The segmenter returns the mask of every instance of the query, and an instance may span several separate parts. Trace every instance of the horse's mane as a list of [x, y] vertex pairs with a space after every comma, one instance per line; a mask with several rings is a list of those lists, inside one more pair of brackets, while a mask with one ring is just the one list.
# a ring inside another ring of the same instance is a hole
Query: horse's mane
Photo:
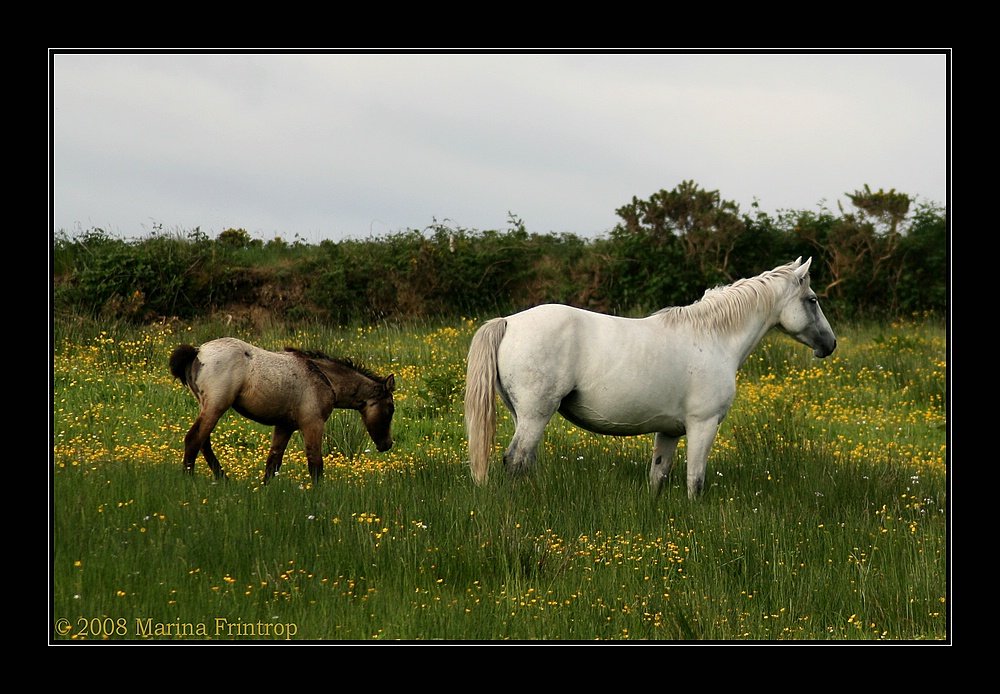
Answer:
[[378, 381], [383, 381], [384, 379], [366, 367], [353, 361], [352, 359], [344, 357], [333, 357], [319, 351], [301, 350], [293, 347], [285, 346], [284, 351], [307, 360], [319, 360], [332, 362], [338, 364], [358, 373], [370, 379]]
[[769, 312], [774, 307], [789, 279], [793, 277], [794, 264], [788, 264], [749, 278], [741, 279], [731, 284], [708, 289], [700, 300], [686, 306], [667, 307], [653, 314], [660, 316], [668, 324], [684, 324], [706, 331], [718, 331], [724, 333], [737, 329], [754, 311]]

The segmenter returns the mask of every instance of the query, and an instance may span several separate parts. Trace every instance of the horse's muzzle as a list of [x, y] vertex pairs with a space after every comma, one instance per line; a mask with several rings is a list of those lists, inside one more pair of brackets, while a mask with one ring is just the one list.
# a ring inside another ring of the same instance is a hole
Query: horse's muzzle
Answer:
[[829, 344], [822, 344], [814, 348], [814, 356], [818, 358], [825, 358], [834, 352], [838, 343], [835, 337]]
[[377, 444], [376, 443], [376, 447], [379, 452], [385, 452], [391, 449], [394, 443], [390, 440], [390, 441]]

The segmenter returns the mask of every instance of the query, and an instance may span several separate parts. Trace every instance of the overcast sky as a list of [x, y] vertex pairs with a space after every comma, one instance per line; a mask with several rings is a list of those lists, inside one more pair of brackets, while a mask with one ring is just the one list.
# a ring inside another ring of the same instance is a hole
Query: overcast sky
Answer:
[[505, 229], [511, 212], [532, 232], [571, 232], [591, 237], [608, 232], [617, 222], [616, 208], [689, 179], [748, 210], [755, 199], [765, 211], [831, 209], [865, 183], [944, 205], [947, 201], [948, 132], [948, 68], [945, 54], [584, 54], [386, 54], [54, 54], [51, 75], [53, 228], [73, 234], [96, 227], [124, 237], [144, 236], [155, 229], [187, 231], [197, 227], [212, 237], [228, 227], [245, 228], [253, 237], [316, 240], [381, 236], [438, 222], [471, 229]]

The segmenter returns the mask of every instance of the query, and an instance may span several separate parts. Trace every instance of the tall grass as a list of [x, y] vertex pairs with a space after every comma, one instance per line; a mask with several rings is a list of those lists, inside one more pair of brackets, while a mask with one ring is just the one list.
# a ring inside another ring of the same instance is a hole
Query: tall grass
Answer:
[[[326, 479], [311, 485], [299, 436], [293, 438], [280, 476], [265, 488], [260, 484], [270, 431], [230, 412], [220, 423], [212, 443], [231, 479], [218, 484], [199, 458], [194, 478], [181, 474], [182, 437], [197, 413], [193, 399], [166, 371], [166, 356], [178, 342], [197, 343], [235, 331], [223, 323], [174, 324], [141, 328], [62, 321], [56, 325], [53, 368], [52, 607], [55, 639], [536, 640], [941, 640], [947, 638], [947, 500], [943, 327], [924, 322], [838, 327], [840, 348], [824, 362], [781, 335], [769, 336], [740, 373], [739, 394], [710, 457], [707, 490], [698, 501], [685, 498], [683, 444], [668, 486], [655, 502], [644, 491], [651, 437], [596, 437], [555, 418], [547, 432], [535, 474], [512, 480], [496, 468], [486, 488], [473, 486], [466, 467], [461, 409], [465, 351], [477, 321], [450, 324], [380, 325], [340, 330], [320, 325], [237, 335], [276, 350], [287, 343], [350, 356], [397, 380], [396, 444], [390, 453], [375, 454], [353, 412], [336, 412], [328, 424], [325, 445]], [[496, 456], [513, 431], [509, 416], [502, 415]]]

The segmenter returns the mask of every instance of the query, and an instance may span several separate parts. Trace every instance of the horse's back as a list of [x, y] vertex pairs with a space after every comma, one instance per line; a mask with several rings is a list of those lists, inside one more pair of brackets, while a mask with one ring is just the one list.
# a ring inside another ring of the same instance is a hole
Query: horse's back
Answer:
[[649, 329], [638, 320], [621, 318], [557, 304], [545, 304], [508, 317], [506, 335], [497, 355], [501, 381], [524, 378], [552, 391], [587, 390], [591, 385], [597, 387], [605, 382], [608, 373], [642, 369], [640, 365], [634, 363], [633, 352], [641, 356], [652, 339]]
[[288, 380], [287, 374], [293, 371], [293, 356], [272, 352], [255, 346], [237, 338], [225, 337], [206, 342], [198, 349], [199, 368], [195, 376], [201, 389], [212, 389], [222, 397], [235, 398], [251, 389], [263, 376], [264, 381], [279, 382]]
[[506, 317], [506, 332], [498, 350], [498, 368], [502, 381], [510, 381], [515, 372], [532, 371], [534, 381], [553, 381], [557, 383], [575, 379], [574, 367], [578, 360], [578, 352], [581, 346], [581, 340], [585, 340], [587, 312], [558, 304], [544, 304]]
[[198, 348], [199, 356], [205, 359], [214, 359], [237, 356], [240, 352], [248, 359], [254, 351], [263, 351], [253, 345], [234, 337], [222, 337], [204, 343]]
[[232, 406], [245, 416], [263, 424], [295, 424], [305, 412], [319, 411], [327, 415], [333, 400], [328, 388], [316, 388], [316, 382], [320, 377], [310, 371], [302, 357], [292, 352], [274, 352], [257, 347], [236, 338], [226, 337], [203, 344], [199, 350], [200, 372], [197, 377], [199, 390], [217, 406]]
[[544, 304], [508, 317], [506, 334], [500, 355], [501, 363], [506, 358], [536, 364], [538, 368], [554, 369], [567, 372], [576, 382], [586, 382], [597, 375], [644, 358], [650, 349], [662, 350], [663, 338], [646, 319], [623, 318], [558, 304]]
[[225, 337], [209, 341], [201, 345], [198, 350], [198, 360], [201, 364], [201, 372], [209, 371], [212, 375], [227, 373], [235, 375], [244, 375], [251, 361], [257, 353], [267, 352], [237, 338]]
[[199, 400], [209, 399], [221, 406], [223, 402], [228, 406], [238, 395], [249, 377], [250, 359], [257, 348], [236, 338], [225, 337], [216, 339], [202, 344], [198, 349], [196, 360], [192, 370], [192, 377]]
[[695, 388], [693, 376], [705, 372], [701, 357], [691, 356], [691, 336], [686, 332], [667, 329], [656, 316], [642, 319], [623, 318], [560, 305], [542, 305], [508, 317], [506, 334], [498, 353], [498, 371], [502, 387], [510, 394], [512, 401], [557, 402], [559, 410], [575, 423], [598, 433], [633, 434], [654, 431], [681, 431]]
[[294, 363], [295, 358], [291, 353], [269, 351], [233, 337], [223, 337], [205, 343], [198, 349], [199, 359], [205, 365], [211, 363], [220, 369], [226, 369], [240, 371], [241, 367], [270, 370], [281, 369], [281, 365]]

